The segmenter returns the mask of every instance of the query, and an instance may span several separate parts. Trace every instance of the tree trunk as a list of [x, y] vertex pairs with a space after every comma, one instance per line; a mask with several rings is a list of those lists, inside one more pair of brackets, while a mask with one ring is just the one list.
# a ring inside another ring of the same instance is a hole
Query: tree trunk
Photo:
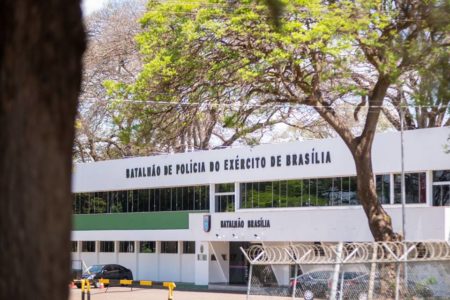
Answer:
[[81, 77], [81, 58], [84, 48], [84, 34], [79, 0], [56, 0], [42, 1], [20, 0], [5, 0], [0, 2], [0, 187], [1, 194], [0, 225], [0, 299], [52, 299], [59, 300], [68, 298], [68, 284], [70, 279], [71, 183], [71, 158], [77, 100]]
[[355, 161], [357, 176], [357, 189], [358, 197], [362, 205], [368, 219], [369, 227], [373, 236], [376, 241], [395, 241], [399, 239], [399, 237], [393, 230], [391, 218], [383, 208], [378, 199], [376, 191], [375, 180], [372, 166], [371, 151], [357, 151], [353, 154]]

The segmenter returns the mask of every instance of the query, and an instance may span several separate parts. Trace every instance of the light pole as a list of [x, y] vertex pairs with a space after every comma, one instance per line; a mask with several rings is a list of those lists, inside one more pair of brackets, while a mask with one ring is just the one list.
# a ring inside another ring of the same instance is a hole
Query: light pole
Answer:
[[[406, 216], [405, 212], [406, 198], [405, 182], [404, 161], [404, 109], [403, 104], [400, 108], [400, 115], [401, 127], [400, 125], [401, 133], [401, 190], [402, 212], [402, 230], [403, 240], [404, 270], [404, 280], [405, 288], [407, 288], [407, 257], [406, 253], [407, 249], [405, 241], [406, 241]], [[397, 285], [397, 296], [398, 294], [398, 287]]]
[[402, 214], [402, 231], [403, 241], [407, 240], [406, 239], [406, 228], [405, 211], [406, 197], [405, 192], [405, 183], [404, 162], [404, 139], [403, 135], [404, 131], [404, 111], [403, 106], [400, 106], [400, 125], [401, 135], [400, 133], [401, 139], [401, 192]]

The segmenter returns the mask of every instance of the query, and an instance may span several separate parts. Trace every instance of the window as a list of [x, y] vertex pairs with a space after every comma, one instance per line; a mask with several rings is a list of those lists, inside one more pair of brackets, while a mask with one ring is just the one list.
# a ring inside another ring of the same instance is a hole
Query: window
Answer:
[[73, 214], [79, 214], [81, 213], [80, 202], [79, 200], [80, 198], [79, 194], [73, 194], [73, 202], [72, 204]]
[[183, 253], [186, 254], [194, 254], [195, 252], [195, 242], [193, 241], [184, 241], [183, 244]]
[[98, 193], [91, 193], [91, 199], [90, 199], [92, 207], [94, 211], [94, 213], [106, 213], [107, 211], [107, 193], [104, 193], [100, 192]]
[[234, 192], [234, 183], [227, 183], [225, 184], [216, 184], [215, 187], [215, 193], [230, 193]]
[[323, 178], [317, 180], [317, 198], [316, 205], [321, 206], [328, 206], [330, 202], [330, 193], [332, 193], [333, 189], [333, 180], [330, 178]]
[[174, 241], [167, 241], [165, 242], [161, 242], [161, 253], [174, 254], [178, 253], [178, 242]]
[[79, 209], [79, 213], [84, 214], [89, 214], [90, 212], [89, 193], [80, 193], [79, 195], [78, 193]]
[[163, 211], [170, 211], [171, 209], [171, 189], [169, 188], [165, 188], [167, 189], [161, 189], [160, 197], [161, 209]]
[[119, 200], [119, 192], [113, 191], [115, 192], [108, 192], [109, 198], [109, 209], [110, 213], [118, 213], [123, 212], [123, 209], [122, 204]]
[[[405, 197], [406, 203], [426, 203], [426, 190], [425, 173], [409, 173], [405, 175]], [[401, 192], [401, 174], [394, 174], [394, 203], [398, 204], [402, 203]]]
[[240, 186], [240, 208], [249, 208], [248, 194], [247, 189], [247, 184], [243, 183], [241, 183]]
[[215, 211], [218, 212], [233, 212], [235, 209], [235, 200], [234, 183], [227, 183], [225, 184], [216, 184], [215, 187]]
[[382, 175], [376, 175], [376, 188], [378, 199], [381, 204], [390, 204], [390, 176], [389, 174], [386, 174]]
[[217, 195], [219, 196], [215, 196], [216, 204], [216, 212], [233, 212], [234, 210], [234, 195]]
[[81, 241], [82, 245], [81, 252], [94, 252], [96, 251], [95, 246], [95, 241]]
[[433, 171], [433, 181], [432, 200], [434, 206], [450, 206], [450, 170], [442, 170], [440, 171]]
[[142, 253], [155, 253], [156, 249], [156, 242], [152, 241], [140, 241], [139, 244], [139, 252]]
[[138, 211], [141, 212], [145, 212], [149, 211], [149, 205], [150, 207], [149, 198], [149, 190], [139, 190], [138, 193], [139, 202], [138, 207], [139, 205]]
[[76, 241], [71, 241], [71, 252], [77, 252], [78, 250], [78, 242]]
[[100, 251], [98, 252], [114, 252], [114, 241], [100, 241]]
[[135, 212], [148, 212], [184, 210], [209, 210], [209, 185], [197, 186], [170, 188], [115, 191], [105, 192], [79, 193], [73, 194], [72, 209], [74, 214], [120, 213]]
[[119, 244], [119, 252], [124, 253], [134, 253], [134, 241], [120, 241]]
[[433, 205], [436, 206], [450, 206], [450, 182], [449, 185], [433, 185]]
[[301, 180], [292, 180], [287, 182], [287, 206], [290, 207], [296, 207], [301, 206], [302, 200], [303, 181]]
[[[356, 177], [341, 177], [336, 178], [327, 178], [281, 181], [259, 182], [242, 183], [240, 186], [241, 198], [241, 208], [265, 208], [288, 207], [317, 206], [356, 205], [360, 205], [357, 194], [357, 186]], [[223, 207], [228, 205], [219, 200], [216, 195], [216, 209], [223, 211]]]
[[438, 171], [433, 171], [433, 182], [446, 182], [450, 183], [450, 170], [442, 170]]

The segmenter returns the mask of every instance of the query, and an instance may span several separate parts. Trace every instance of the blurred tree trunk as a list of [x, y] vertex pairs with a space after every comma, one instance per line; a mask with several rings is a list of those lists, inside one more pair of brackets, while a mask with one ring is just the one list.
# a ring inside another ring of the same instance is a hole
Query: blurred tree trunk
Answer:
[[20, 0], [2, 0], [0, 4], [0, 235], [0, 299], [67, 299], [70, 274], [71, 187], [71, 158], [75, 116], [81, 75], [81, 58], [85, 46], [81, 12], [79, 0], [56, 0], [42, 1]]

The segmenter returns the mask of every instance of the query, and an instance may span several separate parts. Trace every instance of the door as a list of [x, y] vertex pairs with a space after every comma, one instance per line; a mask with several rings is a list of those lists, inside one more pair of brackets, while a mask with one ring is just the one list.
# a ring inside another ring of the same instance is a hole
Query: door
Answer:
[[247, 249], [251, 244], [247, 242], [230, 242], [229, 245], [230, 249], [229, 254], [230, 252], [229, 271], [229, 284], [245, 284], [248, 282], [249, 270], [249, 265], [243, 253], [241, 252], [240, 247]]

